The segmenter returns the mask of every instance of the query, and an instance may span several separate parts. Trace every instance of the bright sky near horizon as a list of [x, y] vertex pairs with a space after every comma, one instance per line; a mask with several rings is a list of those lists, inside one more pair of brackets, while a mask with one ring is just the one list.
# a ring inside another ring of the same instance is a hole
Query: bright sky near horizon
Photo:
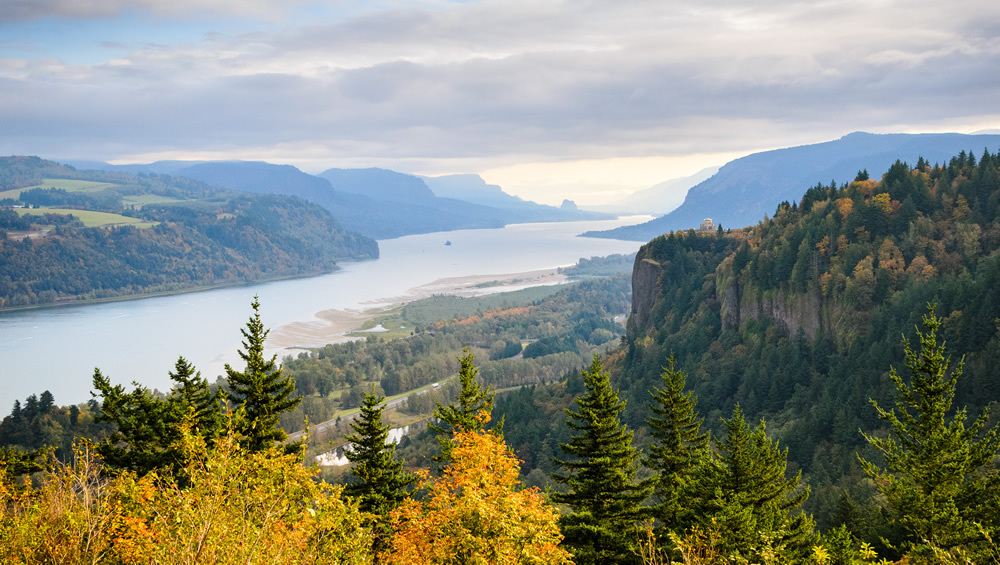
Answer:
[[544, 203], [599, 204], [755, 151], [832, 140], [851, 132], [972, 132], [1000, 127], [1000, 3], [966, 0], [948, 3], [894, 0], [745, 2], [733, 0], [467, 0], [361, 1], [259, 0], [0, 0], [0, 154], [29, 154], [56, 159], [90, 159], [120, 163], [175, 159], [240, 159], [292, 164], [310, 173], [333, 167], [381, 167], [417, 174], [477, 173], [513, 194]]

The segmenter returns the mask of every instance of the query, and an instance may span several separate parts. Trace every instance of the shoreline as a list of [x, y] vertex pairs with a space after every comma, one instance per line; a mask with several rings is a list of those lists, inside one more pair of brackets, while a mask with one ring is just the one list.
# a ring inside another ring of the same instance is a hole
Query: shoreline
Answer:
[[267, 339], [268, 349], [280, 350], [285, 354], [359, 338], [346, 335], [359, 330], [365, 323], [414, 301], [438, 295], [450, 295], [464, 297], [471, 297], [537, 286], [563, 284], [570, 279], [557, 268], [524, 272], [501, 274], [473, 275], [438, 279], [410, 289], [405, 295], [368, 300], [362, 304], [373, 306], [365, 309], [326, 309], [315, 313], [315, 320], [294, 322], [273, 328]]
[[[77, 298], [61, 298], [51, 303], [26, 305], [0, 308], [0, 316], [9, 313], [45, 309], [50, 309], [137, 300], [160, 297], [203, 292], [225, 288], [234, 288], [259, 284], [327, 275], [341, 270], [339, 263], [332, 269], [296, 274], [277, 276], [251, 280], [244, 280], [166, 290], [127, 294], [118, 296], [85, 299]], [[367, 260], [352, 261], [347, 262], [358, 262]]]

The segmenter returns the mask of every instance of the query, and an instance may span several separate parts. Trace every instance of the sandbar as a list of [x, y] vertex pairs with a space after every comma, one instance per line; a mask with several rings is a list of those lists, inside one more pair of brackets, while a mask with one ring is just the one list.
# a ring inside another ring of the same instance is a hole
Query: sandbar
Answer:
[[517, 290], [530, 287], [566, 283], [567, 277], [556, 268], [527, 272], [442, 278], [410, 289], [405, 295], [368, 300], [363, 303], [372, 307], [364, 309], [327, 309], [317, 312], [314, 320], [289, 323], [273, 329], [266, 340], [269, 349], [293, 350], [314, 347], [356, 339], [347, 335], [358, 330], [368, 321], [378, 317], [388, 311], [413, 301], [437, 295], [451, 295], [469, 297], [493, 293]]

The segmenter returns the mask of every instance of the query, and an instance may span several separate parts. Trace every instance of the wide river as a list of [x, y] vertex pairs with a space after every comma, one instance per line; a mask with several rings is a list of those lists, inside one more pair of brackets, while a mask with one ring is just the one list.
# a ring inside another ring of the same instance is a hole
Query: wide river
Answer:
[[[138, 382], [151, 388], [170, 389], [168, 374], [179, 355], [183, 355], [213, 382], [227, 362], [239, 368], [240, 330], [250, 316], [252, 296], [259, 295], [264, 326], [279, 330], [285, 325], [317, 322], [316, 313], [331, 309], [365, 309], [379, 303], [397, 303], [414, 294], [413, 290], [443, 278], [518, 273], [571, 265], [581, 258], [633, 252], [640, 246], [640, 242], [576, 237], [581, 232], [646, 221], [650, 217], [638, 216], [606, 221], [518, 224], [499, 229], [457, 231], [416, 235], [380, 241], [380, 260], [341, 264], [342, 269], [327, 275], [109, 303], [89, 304], [0, 313], [0, 418], [7, 414], [14, 401], [49, 389], [59, 405], [89, 401], [93, 371], [97, 367], [115, 383]], [[301, 345], [323, 345], [319, 343], [297, 343]]]

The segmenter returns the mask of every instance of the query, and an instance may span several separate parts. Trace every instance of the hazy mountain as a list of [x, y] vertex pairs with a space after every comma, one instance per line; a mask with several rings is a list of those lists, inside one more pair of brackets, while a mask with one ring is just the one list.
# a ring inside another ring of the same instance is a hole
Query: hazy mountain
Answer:
[[603, 210], [660, 215], [668, 213], [681, 206], [689, 190], [693, 187], [709, 178], [718, 171], [720, 167], [711, 167], [702, 170], [691, 176], [676, 178], [659, 183], [649, 188], [638, 191], [616, 203], [600, 207]]
[[478, 174], [456, 174], [437, 177], [421, 177], [437, 196], [457, 199], [507, 211], [508, 216], [515, 222], [561, 221], [609, 218], [613, 215], [600, 211], [591, 211], [545, 205], [522, 199], [504, 192], [500, 186], [486, 183]]
[[391, 238], [412, 234], [461, 229], [498, 228], [507, 224], [538, 221], [560, 221], [608, 218], [607, 214], [543, 206], [508, 195], [494, 185], [487, 185], [476, 175], [461, 175], [432, 181], [437, 186], [449, 186], [436, 195], [420, 177], [384, 169], [330, 169], [318, 175], [310, 175], [290, 165], [279, 165], [262, 162], [232, 161], [195, 162], [191, 161], [161, 161], [153, 163], [117, 166], [94, 161], [68, 161], [93, 169], [162, 174], [185, 177], [213, 185], [249, 192], [294, 195], [324, 207], [347, 229], [378, 239]]
[[503, 227], [505, 221], [491, 209], [463, 202], [438, 198], [416, 177], [382, 169], [330, 170], [323, 173], [325, 177], [310, 175], [292, 166], [257, 162], [208, 162], [174, 170], [172, 174], [191, 178], [215, 185], [258, 193], [293, 194], [322, 206], [330, 211], [345, 228], [379, 239], [392, 238], [410, 234], [459, 229]]
[[335, 190], [359, 194], [378, 200], [386, 200], [403, 202], [422, 201], [431, 201], [437, 197], [420, 177], [377, 168], [357, 169], [345, 169], [333, 168], [320, 173], [317, 177], [328, 180]]
[[875, 134], [856, 132], [834, 141], [757, 153], [727, 163], [713, 176], [690, 189], [684, 202], [680, 207], [666, 215], [646, 223], [602, 232], [592, 232], [585, 235], [644, 241], [666, 232], [694, 228], [706, 217], [727, 228], [737, 228], [757, 223], [765, 214], [773, 214], [778, 204], [784, 201], [798, 202], [807, 189], [820, 183], [827, 185], [832, 181], [842, 184], [851, 181], [862, 168], [873, 174], [885, 170], [898, 159], [914, 164], [921, 155], [930, 163], [943, 162], [962, 151], [971, 151], [978, 157], [987, 148], [994, 150], [1000, 146], [1000, 135], [932, 134]]
[[420, 177], [435, 194], [440, 197], [453, 198], [479, 204], [500, 208], [530, 208], [543, 206], [506, 193], [498, 185], [488, 184], [477, 174], [455, 174], [436, 177]]

